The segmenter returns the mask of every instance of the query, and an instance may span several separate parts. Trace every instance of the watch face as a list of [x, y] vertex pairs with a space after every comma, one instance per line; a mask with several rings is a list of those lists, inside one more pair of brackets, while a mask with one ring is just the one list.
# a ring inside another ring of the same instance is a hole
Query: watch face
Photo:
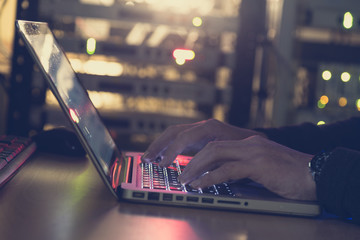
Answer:
[[310, 170], [314, 180], [315, 180], [316, 183], [318, 181], [321, 174], [321, 172], [327, 160], [331, 154], [331, 152], [327, 152], [323, 151], [313, 157], [309, 164]]

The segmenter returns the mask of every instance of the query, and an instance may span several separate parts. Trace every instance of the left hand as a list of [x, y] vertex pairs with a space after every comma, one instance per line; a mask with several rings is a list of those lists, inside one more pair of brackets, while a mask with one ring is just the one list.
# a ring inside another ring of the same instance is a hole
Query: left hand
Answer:
[[205, 121], [189, 124], [175, 125], [168, 128], [152, 143], [142, 157], [142, 162], [154, 162], [159, 156], [161, 159], [159, 165], [163, 167], [168, 166], [173, 162], [178, 155], [183, 153], [186, 151], [192, 151], [197, 152], [199, 151], [210, 142], [217, 141], [241, 140], [254, 135], [259, 135], [266, 137], [264, 134], [253, 130], [236, 127], [214, 119], [205, 120]]

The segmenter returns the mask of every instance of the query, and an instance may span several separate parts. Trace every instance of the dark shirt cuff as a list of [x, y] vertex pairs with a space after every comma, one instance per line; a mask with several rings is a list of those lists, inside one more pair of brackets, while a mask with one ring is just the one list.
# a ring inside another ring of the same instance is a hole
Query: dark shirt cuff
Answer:
[[347, 120], [338, 122], [331, 124], [327, 124], [319, 126], [309, 123], [305, 123], [300, 125], [280, 127], [281, 128], [258, 128], [254, 130], [264, 133], [269, 139], [299, 151], [311, 154], [315, 154], [323, 150], [329, 151], [337, 147], [344, 147], [360, 151], [360, 143], [359, 139], [360, 127], [360, 117], [354, 117]]
[[332, 152], [322, 170], [322, 173], [317, 184], [317, 196], [318, 200], [325, 210], [338, 216], [347, 218], [351, 217], [357, 222], [360, 218], [360, 178], [359, 174], [360, 170], [360, 152], [342, 148], [335, 148]]
[[299, 151], [311, 154], [315, 154], [324, 149], [322, 138], [321, 129], [317, 126], [313, 124], [309, 123], [305, 123], [300, 125], [294, 126], [287, 126], [279, 128], [257, 128], [253, 130], [263, 133], [271, 140], [288, 147]]

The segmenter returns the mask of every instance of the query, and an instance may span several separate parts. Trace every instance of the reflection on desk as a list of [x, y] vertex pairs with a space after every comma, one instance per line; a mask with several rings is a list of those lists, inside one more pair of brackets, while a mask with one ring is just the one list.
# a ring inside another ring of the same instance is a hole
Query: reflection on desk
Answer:
[[109, 239], [234, 239], [242, 240], [257, 239], [357, 239], [360, 234], [359, 226], [340, 221], [336, 219], [318, 219], [224, 211], [138, 204], [125, 202], [118, 202], [106, 188], [93, 166], [86, 158], [66, 158], [59, 156], [41, 153], [36, 153], [12, 180], [0, 190], [0, 238], [9, 240], [24, 239], [48, 239], [57, 240], [86, 239], [90, 240]]

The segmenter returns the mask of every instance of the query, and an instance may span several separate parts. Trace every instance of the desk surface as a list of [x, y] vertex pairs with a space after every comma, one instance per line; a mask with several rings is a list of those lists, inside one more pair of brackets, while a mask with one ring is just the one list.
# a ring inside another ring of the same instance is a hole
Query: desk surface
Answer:
[[258, 239], [317, 239], [348, 239], [360, 239], [360, 226], [347, 223], [334, 219], [320, 219], [304, 218], [212, 210], [148, 205], [123, 202], [118, 202], [106, 188], [93, 166], [86, 158], [66, 158], [50, 154], [36, 153], [15, 177], [0, 190], [0, 239], [11, 240], [15, 239], [58, 240], [86, 239], [90, 240], [109, 239], [157, 239], [235, 239], [239, 240]]

